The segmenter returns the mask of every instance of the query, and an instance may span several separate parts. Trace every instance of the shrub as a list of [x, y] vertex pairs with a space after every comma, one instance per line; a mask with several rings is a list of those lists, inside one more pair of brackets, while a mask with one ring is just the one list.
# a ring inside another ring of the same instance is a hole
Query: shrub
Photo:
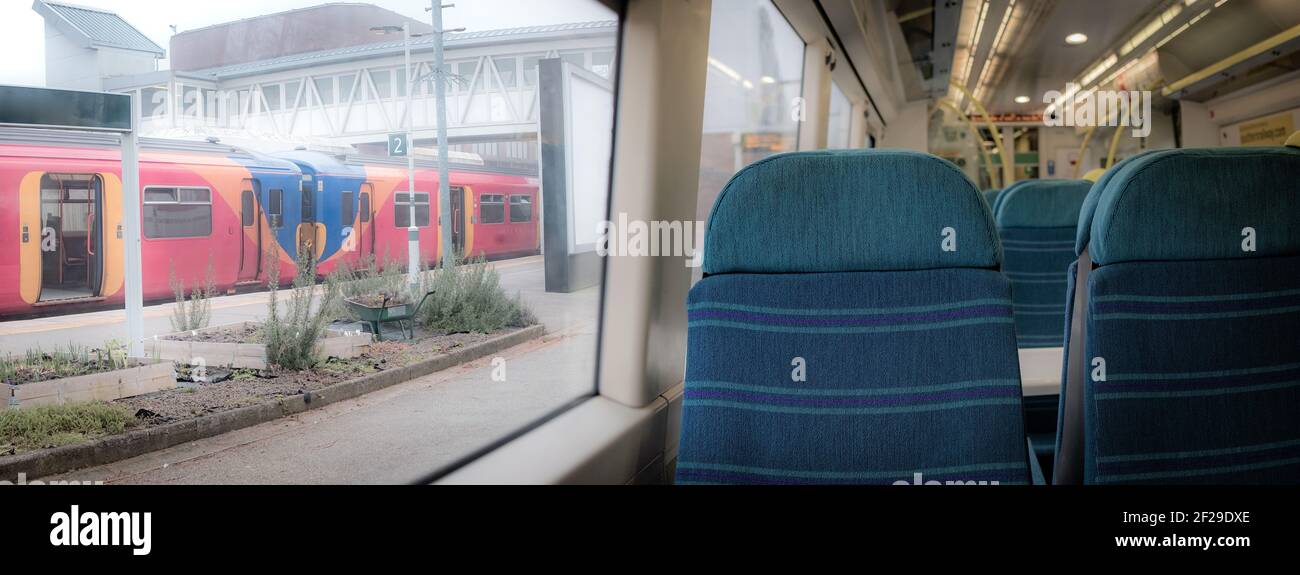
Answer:
[[512, 298], [506, 295], [500, 286], [498, 273], [487, 264], [480, 257], [449, 269], [439, 268], [421, 276], [422, 293], [434, 292], [419, 312], [418, 322], [428, 329], [449, 333], [462, 333], [471, 332], [490, 333], [509, 327], [524, 327], [538, 323], [536, 317], [517, 294]]
[[197, 330], [208, 326], [210, 321], [210, 299], [216, 295], [212, 261], [209, 255], [203, 286], [192, 289], [187, 303], [184, 281], [175, 275], [174, 260], [169, 267], [169, 284], [175, 296], [176, 304], [170, 319], [173, 330], [179, 332]]
[[293, 283], [285, 315], [280, 315], [278, 302], [279, 278], [268, 279], [269, 295], [268, 316], [264, 323], [262, 332], [266, 347], [268, 363], [285, 370], [298, 370], [309, 369], [317, 363], [317, 353], [320, 339], [325, 335], [326, 327], [330, 320], [328, 312], [340, 297], [340, 287], [337, 278], [332, 276], [320, 287], [322, 293], [318, 306], [316, 292], [316, 265], [314, 254], [309, 249], [300, 249], [297, 264], [298, 271]]
[[123, 432], [134, 420], [132, 414], [125, 407], [99, 402], [56, 405], [47, 405], [0, 411], [0, 444], [6, 444], [21, 450], [36, 449], [80, 442], [89, 439]]
[[331, 320], [342, 319], [355, 321], [359, 320], [343, 300], [378, 293], [404, 293], [409, 289], [406, 276], [402, 271], [399, 263], [385, 256], [382, 268], [373, 256], [367, 256], [360, 267], [355, 267], [346, 260], [339, 262], [327, 279], [332, 278], [339, 284], [340, 296], [326, 312]]

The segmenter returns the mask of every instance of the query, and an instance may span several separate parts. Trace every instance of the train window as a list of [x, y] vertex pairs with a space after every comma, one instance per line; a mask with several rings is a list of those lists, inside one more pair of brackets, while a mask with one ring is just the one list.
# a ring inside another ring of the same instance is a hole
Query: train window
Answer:
[[355, 218], [354, 192], [349, 191], [341, 192], [341, 204], [340, 215], [341, 225], [346, 226], [351, 226]]
[[241, 227], [248, 227], [253, 226], [255, 222], [255, 206], [253, 192], [250, 190], [243, 190], [241, 193]]
[[280, 189], [271, 189], [269, 192], [269, 197], [267, 209], [269, 224], [272, 228], [280, 228], [282, 224], [282, 203], [283, 191]]
[[[410, 226], [410, 193], [397, 193], [394, 204], [394, 220], [396, 228], [406, 228]], [[416, 227], [428, 227], [430, 219], [429, 193], [415, 192], [415, 207]]]
[[844, 149], [850, 147], [851, 121], [851, 103], [849, 99], [836, 83], [832, 81], [827, 131], [827, 148], [836, 149]]
[[705, 97], [697, 213], [699, 219], [707, 219], [715, 198], [733, 174], [746, 165], [768, 156], [797, 149], [799, 123], [790, 111], [802, 93], [805, 43], [771, 0], [715, 0], [712, 4]]
[[212, 219], [211, 190], [205, 188], [176, 188], [150, 187], [145, 189], [143, 217], [143, 228], [145, 237], [152, 239], [163, 238], [203, 237], [211, 235]]
[[360, 207], [360, 221], [363, 223], [369, 222], [371, 213], [370, 202], [370, 194], [366, 192], [362, 192], [359, 199]]
[[497, 224], [505, 222], [505, 207], [503, 195], [485, 194], [480, 197], [479, 208], [479, 223], [484, 224]]
[[315, 195], [310, 183], [304, 181], [300, 196], [300, 205], [301, 209], [300, 213], [301, 219], [305, 222], [315, 221]]
[[510, 207], [509, 218], [512, 223], [523, 223], [531, 221], [532, 215], [532, 201], [530, 196], [524, 195], [510, 195]]

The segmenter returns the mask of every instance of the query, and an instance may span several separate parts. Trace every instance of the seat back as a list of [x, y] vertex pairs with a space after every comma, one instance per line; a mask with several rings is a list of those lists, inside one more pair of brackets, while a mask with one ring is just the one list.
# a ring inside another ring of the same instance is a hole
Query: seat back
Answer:
[[[1081, 475], [1062, 479], [1094, 483], [1300, 483], [1300, 277], [1300, 149], [1277, 148], [1161, 150], [1132, 157], [1109, 171], [1090, 191], [1078, 225], [1076, 251], [1094, 264], [1070, 274], [1087, 273], [1076, 289], [1072, 280], [1069, 298], [1079, 298], [1082, 333], [1082, 357], [1068, 357], [1063, 397], [1057, 469], [1079, 457]], [[1081, 387], [1078, 424], [1067, 423], [1075, 384]]]
[[983, 191], [982, 194], [986, 202], [991, 208], [996, 202], [996, 200], [1002, 190], [995, 188]]
[[1066, 306], [1066, 287], [1069, 265], [1075, 260], [1074, 245], [1079, 212], [1092, 184], [1083, 180], [1026, 180], [1007, 192], [999, 205], [995, 218], [1004, 253], [1003, 272], [1012, 282], [1018, 343], [1021, 348], [1060, 347], [1064, 340], [1063, 324]]
[[704, 278], [690, 291], [687, 365], [677, 475], [678, 483], [821, 483], [970, 482], [1027, 483], [1029, 474], [1022, 424], [1021, 393], [1009, 284], [996, 269], [1001, 260], [989, 209], [974, 186], [954, 165], [930, 155], [901, 150], [791, 152], [756, 162], [735, 175], [716, 200], [705, 237]]

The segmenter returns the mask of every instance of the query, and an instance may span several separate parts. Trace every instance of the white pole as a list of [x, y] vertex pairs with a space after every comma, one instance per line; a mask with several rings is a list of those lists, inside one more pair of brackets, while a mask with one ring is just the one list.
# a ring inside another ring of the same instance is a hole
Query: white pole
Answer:
[[[131, 94], [130, 117], [130, 131], [121, 135], [121, 148], [123, 211], [122, 219], [125, 267], [125, 300], [127, 323], [127, 339], [130, 357], [143, 357], [143, 307], [141, 229], [141, 190], [139, 178], [138, 141], [137, 137], [139, 102], [135, 96]], [[101, 230], [101, 234], [107, 234], [108, 230]]]
[[440, 0], [434, 0], [431, 8], [435, 38], [435, 57], [434, 72], [437, 125], [439, 182], [439, 198], [440, 226], [443, 249], [442, 264], [444, 269], [451, 269], [455, 264], [455, 249], [452, 238], [452, 220], [448, 168], [448, 144], [446, 104], [445, 98], [446, 82], [444, 67], [444, 35], [442, 15], [443, 6]]
[[403, 25], [406, 81], [402, 83], [406, 90], [406, 116], [405, 129], [406, 135], [408, 178], [409, 219], [408, 236], [408, 277], [412, 292], [418, 292], [419, 288], [420, 255], [419, 250], [419, 235], [416, 218], [415, 172], [414, 143], [412, 132], [412, 95], [411, 77], [410, 24], [408, 20]]

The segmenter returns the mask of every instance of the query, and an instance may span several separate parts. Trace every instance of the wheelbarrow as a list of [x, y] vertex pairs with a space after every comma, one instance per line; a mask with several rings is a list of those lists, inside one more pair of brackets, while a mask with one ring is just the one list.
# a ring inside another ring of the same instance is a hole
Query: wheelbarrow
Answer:
[[373, 306], [349, 299], [344, 300], [350, 310], [363, 322], [367, 325], [378, 341], [383, 341], [380, 324], [390, 322], [396, 322], [410, 340], [414, 338], [413, 322], [420, 309], [434, 291], [426, 292], [418, 303], [405, 302], [396, 304], [389, 295], [385, 294], [380, 306]]

